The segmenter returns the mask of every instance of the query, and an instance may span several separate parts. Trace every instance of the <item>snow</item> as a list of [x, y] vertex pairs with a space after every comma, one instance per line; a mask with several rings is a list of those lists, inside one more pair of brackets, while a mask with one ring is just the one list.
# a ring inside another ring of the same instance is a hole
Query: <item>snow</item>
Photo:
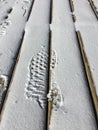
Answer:
[[[13, 130], [13, 129], [17, 130], [21, 129], [26, 130], [33, 130], [31, 129], [40, 130], [44, 130], [46, 126], [46, 109], [42, 109], [36, 101], [37, 100], [32, 99], [32, 101], [26, 99], [24, 94], [26, 85], [25, 87], [28, 72], [28, 68], [29, 62], [32, 57], [37, 54], [43, 45], [47, 47], [45, 48], [48, 49], [48, 37], [49, 29], [47, 26], [41, 27], [41, 25], [39, 29], [39, 27], [32, 27], [31, 31], [27, 32], [24, 40], [22, 48], [21, 53], [19, 60], [11, 86], [10, 85], [9, 95], [6, 103], [4, 112], [0, 127], [1, 130], [5, 130], [8, 129]], [[14, 118], [14, 123], [13, 121]], [[24, 54], [25, 52], [25, 56]], [[16, 102], [18, 103], [15, 103]]]
[[[59, 129], [66, 130], [93, 130], [91, 129], [97, 130], [96, 123], [95, 119], [92, 105], [90, 96], [88, 84], [87, 83], [83, 65], [81, 57], [79, 50], [79, 48], [75, 33], [74, 25], [72, 19], [72, 17], [70, 11], [70, 7], [68, 1], [63, 0], [59, 1], [60, 0], [54, 0], [53, 3], [53, 22], [51, 26], [52, 30], [52, 49], [56, 51], [57, 55], [58, 62], [57, 67], [55, 67], [54, 73], [56, 77], [56, 81], [61, 91], [64, 98], [63, 106], [59, 109], [56, 112], [53, 108], [52, 111], [50, 126], [50, 130], [61, 130]], [[79, 19], [80, 19], [85, 22], [88, 22], [89, 20], [83, 16], [82, 20], [80, 16], [84, 14], [78, 14]], [[78, 4], [82, 3], [84, 5], [86, 2], [79, 1]], [[82, 6], [79, 12], [83, 13], [83, 9]]]
[[[98, 28], [97, 30], [98, 26], [97, 23], [95, 27], [95, 24], [93, 27], [93, 25], [89, 27], [88, 28], [87, 26], [85, 31], [85, 26], [81, 26], [80, 28], [83, 41], [84, 45], [84, 47], [88, 60], [92, 74], [94, 83], [96, 88], [97, 96], [98, 94], [98, 64], [97, 60], [98, 54], [97, 56], [98, 52]], [[92, 37], [93, 35], [93, 39]]]
[[74, 12], [76, 16], [77, 22], [87, 24], [92, 21], [95, 22], [97, 22], [97, 20], [91, 7], [89, 3], [88, 5], [88, 0], [84, 0], [76, 2], [78, 1], [76, 0], [73, 1], [73, 2], [75, 10], [75, 12]]
[[50, 89], [48, 94], [47, 95], [48, 101], [52, 101], [53, 105], [52, 107], [54, 111], [55, 110], [56, 111], [63, 106], [63, 97], [60, 89], [59, 86], [58, 87], [56, 83], [52, 82], [51, 86], [52, 85], [51, 87], [53, 88]]
[[[49, 130], [97, 130], [95, 116], [86, 76], [84, 71], [84, 67], [81, 56], [77, 39], [76, 32], [78, 29], [81, 33], [83, 39], [84, 47], [90, 66], [96, 88], [98, 94], [98, 67], [97, 59], [98, 47], [97, 43], [98, 39], [98, 29], [97, 20], [87, 0], [77, 1], [78, 0], [73, 0], [75, 11], [72, 13], [71, 12], [68, 0], [53, 0], [53, 7], [52, 22], [50, 25], [50, 6], [51, 0], [35, 0], [33, 5], [33, 0], [20, 0], [12, 1], [2, 0], [0, 3], [0, 11], [2, 10], [2, 13], [0, 12], [0, 76], [0, 88], [1, 100], [2, 98], [2, 92], [6, 91], [7, 82], [12, 72], [16, 59], [18, 51], [22, 45], [13, 77], [13, 79], [10, 85], [3, 109], [2, 114], [0, 125], [0, 130], [46, 130], [47, 115], [47, 111], [46, 107], [47, 100], [53, 100], [53, 106], [49, 128]], [[52, 54], [51, 68], [52, 74], [50, 78], [51, 80], [51, 88], [47, 96], [48, 82], [48, 77], [47, 73], [49, 59], [45, 58], [47, 54], [49, 58], [49, 51], [50, 29], [52, 32], [52, 50], [51, 54]], [[74, 24], [72, 18], [72, 14], [77, 15], [76, 16], [76, 21]], [[4, 19], [6, 12], [10, 12], [7, 19]], [[31, 15], [28, 20], [29, 12], [32, 5]], [[40, 65], [40, 63], [38, 59], [43, 60]], [[6, 1], [8, 2], [5, 7]], [[42, 46], [44, 49], [43, 51]]]
[[32, 13], [31, 13], [29, 22], [27, 23], [27, 27], [29, 25], [30, 28], [32, 24], [33, 25], [37, 26], [40, 25], [38, 26], [43, 25], [44, 27], [45, 24], [49, 24], [50, 14], [50, 0], [46, 1], [48, 0], [35, 0]]
[[35, 99], [38, 103], [42, 109], [46, 109], [47, 99], [47, 91], [46, 86], [48, 86], [47, 82], [48, 84], [47, 78], [48, 80], [48, 72], [49, 62], [48, 58], [49, 60], [49, 54], [47, 50], [46, 52], [46, 47], [44, 47], [42, 46], [40, 51], [33, 57], [32, 58], [29, 64], [28, 71], [29, 71], [28, 76], [27, 82], [25, 90], [25, 95], [27, 99], [31, 100]]
[[[12, 8], [12, 12], [10, 9], [9, 13], [10, 12], [8, 19], [3, 19], [0, 24], [0, 75], [4, 75], [8, 76], [8, 80], [10, 76], [11, 76], [14, 65], [16, 62], [16, 60], [17, 54], [21, 45], [21, 41], [23, 36], [24, 30], [27, 20], [28, 14], [29, 16], [29, 12], [31, 5], [32, 1], [28, 4], [24, 4], [24, 0], [18, 0], [19, 3], [15, 2], [13, 7]], [[28, 7], [26, 11], [26, 13], [27, 14], [23, 15], [25, 11], [23, 7]]]
[[[50, 32], [49, 25], [49, 3], [47, 3], [47, 8], [43, 8], [43, 9], [41, 12], [42, 5], [40, 9], [40, 5], [39, 8], [34, 8], [34, 10], [35, 12], [39, 12], [41, 16], [39, 17], [40, 16], [35, 13], [33, 14], [33, 9], [29, 20], [26, 26], [25, 31], [24, 39], [23, 41], [20, 55], [12, 82], [8, 93], [8, 97], [6, 101], [5, 107], [1, 122], [0, 129], [7, 130], [5, 129], [14, 130], [12, 129], [19, 130], [21, 129], [26, 130], [42, 130], [46, 129], [46, 114], [47, 110], [46, 109], [42, 109], [41, 104], [40, 106], [42, 100], [40, 100], [39, 104], [36, 100], [36, 99], [33, 94], [32, 99], [33, 100], [26, 99], [25, 93], [26, 91], [25, 90], [28, 79], [28, 75], [29, 71], [28, 69], [32, 58], [36, 58], [37, 53], [39, 56], [40, 54], [39, 53], [43, 45], [45, 48], [45, 52], [47, 52], [49, 51], [49, 30]], [[44, 77], [46, 84], [46, 85], [42, 87], [45, 87], [45, 94], [47, 98], [47, 88], [48, 86], [47, 77]], [[46, 0], [42, 0], [40, 3], [44, 6], [45, 4], [46, 6]], [[34, 19], [39, 20], [38, 25]], [[40, 97], [40, 93], [38, 91], [37, 96], [38, 97]], [[36, 6], [38, 1], [39, 4], [39, 0], [33, 4]], [[32, 91], [29, 93], [27, 94], [31, 94], [33, 90], [32, 88]], [[41, 56], [43, 56], [42, 53], [44, 53], [43, 51], [41, 54]], [[41, 72], [38, 68], [38, 72]], [[42, 13], [45, 12], [45, 15]], [[38, 66], [40, 66], [39, 63]], [[47, 68], [49, 67], [47, 66], [46, 66]], [[47, 73], [46, 70], [45, 73]], [[40, 83], [39, 80], [38, 83]], [[40, 22], [41, 20], [41, 24]], [[13, 121], [14, 119], [14, 123]]]
[[[84, 11], [83, 13], [82, 11], [82, 16], [80, 12], [80, 8], [82, 5], [82, 3], [77, 5], [77, 2], [74, 2], [75, 12], [75, 13], [77, 20], [75, 23], [75, 27], [77, 31], [78, 29], [81, 33], [83, 41], [85, 52], [87, 56], [89, 64], [92, 74], [94, 82], [96, 88], [97, 96], [98, 94], [98, 86], [97, 88], [98, 84], [98, 63], [96, 59], [97, 59], [98, 50], [97, 45], [98, 47], [98, 25], [96, 17], [94, 18], [93, 19], [94, 14], [92, 10], [89, 7], [87, 12], [86, 10], [86, 14]], [[93, 18], [90, 20], [88, 19]], [[93, 1], [96, 2], [96, 1], [97, 0]], [[86, 8], [84, 9], [85, 11], [86, 9]], [[89, 20], [86, 20], [87, 19]]]
[[[32, 26], [32, 29], [28, 31], [25, 35], [25, 36], [19, 60], [15, 73], [12, 84], [11, 84], [7, 100], [0, 127], [1, 130], [3, 129], [4, 130], [8, 129], [13, 130], [13, 129], [20, 130], [18, 129], [29, 130], [35, 129], [38, 130], [44, 130], [46, 126], [46, 109], [42, 109], [36, 101], [32, 96], [32, 100], [27, 100], [24, 94], [27, 81], [28, 73], [28, 66], [31, 58], [38, 53], [41, 48], [41, 46], [46, 46], [46, 51], [48, 51], [48, 43], [49, 27], [45, 26], [35, 27]], [[45, 87], [47, 87], [46, 85]], [[14, 123], [13, 121], [14, 119]], [[16, 102], [18, 103], [15, 103]]]
[[[23, 5], [23, 3], [19, 4], [15, 4], [11, 13], [9, 16], [9, 17], [6, 22], [6, 24], [2, 25], [1, 24], [2, 28], [1, 29], [5, 28], [3, 29], [5, 29], [4, 32], [6, 33], [2, 34], [1, 33], [0, 39], [0, 50], [1, 56], [3, 59], [7, 58], [5, 59], [9, 59], [10, 63], [10, 65], [7, 65], [4, 60], [0, 60], [0, 67], [1, 67], [0, 70], [1, 70], [0, 74], [4, 74], [8, 75], [9, 68], [7, 71], [6, 68], [12, 65], [11, 64], [11, 63], [16, 56], [16, 55], [21, 43], [20, 43], [22, 38], [25, 25], [27, 21], [26, 20], [28, 16], [29, 9], [30, 9], [30, 4], [26, 15], [27, 16], [23, 16], [24, 12], [24, 9], [22, 9]], [[4, 64], [2, 65], [6, 64], [6, 67], [3, 67], [1, 64]], [[2, 20], [2, 24], [6, 21], [4, 20], [3, 22]], [[1, 30], [0, 30], [0, 32], [3, 31]], [[14, 19], [19, 19], [17, 20]]]

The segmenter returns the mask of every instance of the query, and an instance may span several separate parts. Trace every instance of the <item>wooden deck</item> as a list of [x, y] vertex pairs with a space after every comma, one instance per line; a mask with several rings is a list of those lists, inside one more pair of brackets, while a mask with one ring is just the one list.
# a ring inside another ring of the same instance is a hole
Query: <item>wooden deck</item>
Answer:
[[98, 51], [98, 11], [97, 7], [98, 7], [96, 0], [84, 0], [82, 1], [72, 0], [6, 0], [1, 0], [0, 3], [0, 130], [68, 130], [98, 130], [98, 63], [97, 59]]

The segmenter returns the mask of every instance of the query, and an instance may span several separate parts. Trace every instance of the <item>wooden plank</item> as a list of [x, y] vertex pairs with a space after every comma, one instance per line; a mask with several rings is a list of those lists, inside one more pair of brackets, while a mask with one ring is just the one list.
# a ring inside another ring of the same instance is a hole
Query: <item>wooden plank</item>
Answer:
[[[45, 1], [47, 0], [41, 0], [43, 1], [36, 0], [34, 3], [32, 14], [30, 15], [29, 26], [32, 25], [38, 26], [39, 24], [39, 26], [42, 25], [44, 26], [45, 25], [49, 24], [50, 18], [50, 8], [51, 0]], [[44, 10], [43, 8], [44, 6]], [[33, 20], [33, 24], [32, 22]], [[28, 23], [27, 24], [28, 26]]]
[[[12, 129], [19, 130], [21, 129], [26, 130], [44, 130], [46, 129], [47, 119], [46, 121], [47, 115], [47, 100], [48, 82], [48, 78], [49, 52], [49, 36], [50, 32], [49, 25], [49, 19], [50, 15], [49, 13], [50, 5], [50, 1], [42, 0], [39, 2], [39, 0], [36, 0], [34, 4], [34, 10], [32, 10], [32, 14], [31, 12], [30, 18], [26, 26], [24, 39], [23, 42], [19, 59], [10, 87], [8, 94], [2, 114], [1, 120], [0, 129], [7, 130], [5, 129], [14, 130]], [[40, 17], [39, 18], [38, 12], [42, 16]], [[46, 5], [47, 2], [47, 8], [45, 7]], [[38, 20], [37, 22], [35, 21]], [[39, 4], [40, 3], [40, 7]]]
[[[75, 23], [76, 32], [79, 43], [80, 48], [82, 56], [84, 63], [85, 68], [87, 77], [88, 79], [90, 89], [93, 101], [96, 114], [97, 119], [98, 117], [98, 90], [97, 86], [98, 82], [97, 77], [97, 65], [98, 67], [96, 60], [95, 60], [97, 55], [96, 48], [97, 50], [96, 46], [97, 46], [98, 33], [97, 29], [98, 27], [97, 23], [97, 19], [92, 19], [92, 20], [88, 22], [87, 20], [86, 22], [85, 20], [87, 19], [84, 17], [88, 17], [88, 13], [90, 13], [91, 16], [93, 16], [92, 12], [91, 11], [88, 7], [89, 12], [87, 11], [87, 14], [83, 13], [81, 17], [80, 14], [80, 9], [79, 9], [81, 5], [82, 4], [77, 4], [77, 2], [74, 2], [75, 11], [76, 19], [77, 19]], [[85, 9], [86, 7], [86, 2], [85, 4]], [[85, 23], [84, 25], [84, 22], [82, 21], [85, 21]]]
[[53, 3], [53, 22], [51, 26], [52, 32], [52, 48], [55, 53], [56, 60], [54, 69], [52, 69], [52, 80], [51, 87], [52, 87], [50, 92], [48, 95], [49, 99], [52, 100], [53, 104], [49, 129], [52, 130], [61, 130], [59, 129], [66, 130], [83, 130], [90, 130], [94, 129], [97, 130], [97, 128], [94, 111], [92, 104], [91, 96], [90, 95], [89, 88], [84, 70], [84, 69], [81, 57], [75, 32], [75, 30], [71, 15], [70, 10], [69, 2], [64, 0], [58, 1], [60, 0], [54, 0]]
[[[27, 33], [25, 36], [21, 52], [20, 56], [16, 69], [15, 74], [8, 93], [7, 101], [5, 102], [5, 106], [3, 109], [3, 111], [1, 121], [0, 129], [6, 130], [7, 129], [13, 130], [13, 129], [17, 130], [21, 129], [28, 130], [26, 129], [33, 130], [31, 129], [41, 130], [46, 129], [46, 112], [47, 114], [46, 106], [43, 106], [47, 104], [45, 102], [47, 101], [45, 97], [47, 97], [48, 82], [47, 81], [47, 69], [43, 70], [42, 72], [38, 69], [33, 71], [32, 69], [34, 67], [37, 68], [37, 65], [41, 67], [39, 63], [36, 63], [38, 58], [41, 60], [40, 57], [41, 55], [43, 57], [43, 53], [48, 54], [49, 30], [50, 29], [46, 26], [42, 27], [42, 26], [38, 27], [32, 27], [32, 31], [27, 32]], [[35, 78], [31, 76], [33, 76], [32, 74], [30, 77], [30, 74], [31, 70], [35, 75]], [[43, 77], [39, 77], [40, 74], [41, 76], [40, 72], [41, 73], [46, 76]], [[43, 58], [41, 59], [46, 61], [44, 62], [48, 62], [47, 59], [45, 60], [46, 57]], [[36, 86], [36, 84], [39, 84], [39, 89], [37, 85], [37, 88]], [[41, 82], [39, 78], [43, 78]], [[45, 46], [45, 48], [42, 48], [42, 46]], [[38, 74], [36, 74], [36, 71], [38, 71]], [[36, 60], [34, 63], [33, 62], [33, 60]], [[48, 68], [48, 64], [45, 65], [47, 65], [46, 67]], [[35, 86], [33, 86], [33, 85], [35, 82]], [[43, 63], [41, 63], [42, 65], [43, 68]], [[36, 87], [36, 91], [34, 88], [35, 87]], [[33, 66], [33, 64], [34, 64], [36, 65]], [[38, 77], [36, 80], [37, 75]], [[39, 56], [39, 57], [36, 56], [40, 55]], [[32, 65], [32, 68], [30, 67]], [[31, 87], [30, 85], [31, 83]], [[14, 123], [13, 121], [14, 119]]]
[[85, 52], [84, 47], [83, 41], [81, 35], [82, 34], [78, 31], [77, 30], [77, 35], [79, 42], [80, 49], [81, 51], [84, 63], [87, 76], [90, 88], [91, 93], [93, 100], [96, 113], [98, 119], [98, 99], [96, 91], [96, 87], [95, 87], [91, 72], [89, 65], [89, 63]]
[[[0, 109], [1, 111], [3, 99], [7, 90], [8, 86], [13, 70], [14, 66], [16, 62], [18, 53], [21, 46], [22, 39], [24, 34], [24, 30], [28, 17], [30, 9], [32, 5], [33, 0], [28, 0], [25, 4], [25, 1], [23, 0], [21, 2], [21, 0], [17, 3], [16, 1], [13, 7], [9, 10], [9, 17], [7, 19], [3, 19], [0, 25], [0, 75], [2, 75], [6, 77], [8, 82], [7, 85], [0, 88]], [[4, 91], [1, 90], [3, 89]], [[2, 92], [4, 93], [1, 93]]]
[[95, 22], [97, 22], [97, 20], [89, 4], [87, 0], [82, 1], [78, 1], [77, 3], [77, 0], [73, 0], [74, 9], [74, 13], [76, 16], [77, 22], [81, 22], [79, 23], [83, 24]]

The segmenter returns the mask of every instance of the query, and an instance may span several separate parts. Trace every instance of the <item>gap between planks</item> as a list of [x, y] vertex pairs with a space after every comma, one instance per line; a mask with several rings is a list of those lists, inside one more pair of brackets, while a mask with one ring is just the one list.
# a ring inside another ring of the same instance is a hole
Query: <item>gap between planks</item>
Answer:
[[[51, 91], [51, 84], [52, 72], [51, 68], [52, 54], [52, 31], [50, 28], [49, 37], [49, 68], [48, 73], [49, 71], [48, 80], [48, 94], [50, 89]], [[48, 103], [47, 112], [47, 118], [46, 118], [47, 120], [46, 123], [47, 121], [46, 126], [47, 130], [50, 130], [49, 126], [50, 126], [51, 117], [52, 109], [52, 101], [48, 101], [47, 105]], [[53, 12], [53, 0], [50, 0], [50, 17], [49, 24], [51, 25], [52, 24]]]
[[[52, 53], [52, 32], [50, 29], [49, 36], [49, 72], [48, 79], [49, 77], [49, 81], [48, 85], [49, 83], [48, 90], [48, 94], [50, 89], [51, 91], [51, 84], [52, 72], [51, 67]], [[47, 115], [47, 130], [49, 130], [50, 122], [51, 118], [52, 106], [52, 101], [48, 101]]]

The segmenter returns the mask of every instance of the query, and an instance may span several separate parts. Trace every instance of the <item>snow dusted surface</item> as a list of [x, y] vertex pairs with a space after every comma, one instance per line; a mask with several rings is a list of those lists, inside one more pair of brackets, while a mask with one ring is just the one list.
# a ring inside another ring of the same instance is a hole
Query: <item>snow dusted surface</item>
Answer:
[[[5, 129], [11, 130], [15, 129], [16, 130], [45, 130], [46, 124], [46, 109], [42, 109], [39, 105], [37, 101], [32, 96], [32, 100], [26, 99], [25, 92], [26, 85], [28, 77], [28, 69], [30, 61], [34, 55], [35, 55], [40, 51], [41, 47], [42, 46], [46, 46], [46, 52], [48, 49], [48, 41], [49, 29], [47, 26], [43, 27], [40, 26], [40, 28], [34, 27], [32, 27], [31, 31], [28, 31], [25, 36], [21, 52], [21, 54], [16, 70], [13, 81], [10, 87], [9, 94], [5, 107], [0, 127], [0, 130], [7, 130]], [[14, 119], [14, 123], [13, 121]]]
[[[42, 6], [39, 6], [39, 8], [34, 7], [34, 9], [35, 13], [33, 15], [33, 9], [31, 15], [31, 16], [27, 24], [25, 31], [26, 31], [25, 34], [21, 51], [20, 56], [16, 69], [14, 77], [11, 85], [10, 88], [8, 96], [3, 115], [0, 127], [0, 130], [7, 130], [5, 129], [14, 130], [45, 130], [46, 128], [46, 109], [42, 109], [41, 107], [35, 99], [34, 94], [31, 98], [31, 100], [27, 99], [25, 93], [25, 89], [27, 84], [28, 78], [29, 69], [28, 69], [32, 58], [37, 56], [36, 55], [41, 51], [43, 45], [45, 47], [45, 51], [48, 52], [49, 50], [49, 20], [48, 22], [49, 16], [49, 8], [49, 4], [47, 1], [47, 8], [43, 8], [42, 7]], [[41, 2], [40, 2], [43, 6], [44, 7], [45, 4], [46, 6], [46, 0], [41, 0]], [[39, 22], [37, 25], [33, 20], [39, 18]], [[46, 78], [46, 86], [44, 86], [46, 90], [48, 85], [47, 76]], [[33, 87], [32, 90], [28, 91], [28, 94], [32, 95]], [[40, 0], [37, 0], [34, 4], [35, 7], [39, 1]], [[38, 11], [40, 15], [37, 15], [38, 13]], [[40, 93], [38, 93], [39, 95], [40, 98]], [[46, 23], [46, 25], [43, 24]], [[47, 68], [49, 67], [47, 66], [46, 66]], [[41, 25], [40, 23], [41, 20]], [[44, 15], [43, 13], [44, 11]], [[14, 119], [14, 123], [13, 121]]]
[[86, 24], [87, 25], [90, 21], [94, 20], [92, 21], [97, 21], [96, 16], [95, 16], [93, 11], [88, 1], [89, 0], [79, 0], [77, 3], [77, 0], [73, 0], [73, 2], [75, 10], [74, 15], [75, 13], [77, 22]]
[[[22, 37], [23, 35], [24, 28], [27, 21], [25, 20], [27, 20], [28, 12], [30, 8], [30, 4], [28, 7], [27, 14], [23, 16], [24, 12], [24, 9], [22, 9], [23, 3], [23, 1], [18, 1], [22, 3], [21, 4], [15, 3], [15, 4], [12, 11], [7, 20], [3, 20], [1, 24], [3, 24], [0, 27], [1, 27], [0, 34], [1, 34], [0, 37], [0, 74], [2, 74], [9, 75], [9, 71], [11, 71], [12, 64], [10, 64], [14, 62], [14, 57], [15, 59], [18, 50], [20, 46]], [[16, 19], [18, 20], [15, 20]]]
[[[94, 82], [96, 88], [97, 96], [98, 94], [98, 60], [97, 62], [98, 56], [98, 22], [96, 17], [94, 18], [92, 18], [94, 15], [91, 9], [88, 9], [88, 11], [86, 11], [86, 13], [82, 11], [82, 15], [81, 16], [80, 7], [83, 5], [81, 1], [81, 3], [77, 5], [77, 3], [78, 2], [74, 1], [75, 13], [77, 21], [76, 21], [75, 25], [76, 29], [80, 31], [82, 36], [85, 52], [87, 56], [89, 64], [92, 74]], [[88, 20], [89, 19], [89, 21], [87, 20], [85, 20], [85, 16]], [[97, 0], [93, 1], [95, 2]]]
[[[30, 8], [32, 3], [32, 0], [28, 3], [29, 2], [25, 3], [24, 0], [17, 0], [16, 2], [15, 0], [14, 6], [11, 8], [9, 16], [7, 19], [4, 19], [0, 21], [0, 75], [5, 75], [9, 77], [12, 73], [13, 67], [16, 61], [17, 54], [19, 49], [21, 45], [21, 42], [23, 35], [25, 24], [26, 24], [29, 13]], [[26, 11], [25, 13], [25, 9], [26, 7]]]
[[[49, 25], [50, 21], [50, 6], [51, 0], [35, 0], [32, 9], [30, 16], [28, 21], [29, 13], [33, 0], [17, 0], [12, 2], [12, 0], [9, 2], [5, 0], [4, 3], [0, 1], [0, 73], [2, 82], [0, 82], [0, 89], [3, 85], [6, 87], [2, 79], [3, 76], [7, 82], [6, 77], [7, 75], [8, 79], [12, 72], [12, 68], [15, 63], [17, 53], [21, 44], [22, 46], [19, 58], [12, 81], [9, 88], [7, 97], [3, 108], [0, 125], [0, 130], [46, 130], [47, 114], [46, 103], [47, 99], [48, 75], [47, 76], [48, 64], [48, 56], [49, 52], [50, 28], [52, 32], [52, 52], [55, 52], [54, 59], [55, 63], [52, 64], [52, 80], [51, 84], [56, 85], [51, 90], [48, 95], [48, 99], [52, 100], [51, 99], [51, 94], [56, 94], [55, 91], [58, 92], [57, 99], [54, 97], [53, 107], [51, 117], [50, 123], [49, 130], [97, 130], [96, 122], [88, 85], [81, 56], [75, 31], [78, 30], [80, 31], [83, 39], [84, 46], [90, 66], [98, 94], [98, 65], [97, 61], [98, 39], [98, 29], [97, 20], [91, 7], [89, 4], [88, 0], [73, 0], [75, 11], [72, 13], [76, 15], [76, 21], [77, 22], [73, 23], [72, 16], [68, 0], [53, 0], [53, 5], [52, 24]], [[6, 11], [11, 13], [8, 14], [8, 19], [4, 18], [6, 15]], [[25, 34], [22, 42], [23, 33], [25, 29]], [[94, 2], [98, 3], [97, 0], [93, 0]]]
[[50, 10], [50, 0], [35, 0], [32, 13], [31, 12], [29, 23], [28, 21], [27, 25], [30, 30], [31, 26], [31, 25], [40, 26], [38, 25], [43, 25], [44, 27], [45, 24], [49, 24]]
[[[87, 26], [85, 31], [85, 26], [80, 27], [82, 37], [84, 45], [84, 48], [88, 59], [89, 63], [93, 78], [96, 89], [97, 94], [98, 96], [98, 59], [97, 61], [98, 57], [98, 25], [94, 26], [96, 25], [91, 25], [93, 26], [88, 27]], [[93, 34], [93, 38], [92, 36]]]
[[50, 130], [97, 130], [95, 119], [91, 102], [91, 99], [89, 93], [88, 84], [87, 84], [82, 62], [75, 33], [75, 29], [74, 28], [69, 5], [68, 1], [63, 0], [59, 1], [60, 0], [54, 0], [53, 16], [52, 31], [53, 29], [52, 38], [52, 49], [56, 51], [57, 55], [57, 65], [55, 68], [54, 72], [56, 76], [56, 81], [61, 90], [63, 97], [64, 97], [63, 106], [56, 111], [53, 109], [51, 117]]

